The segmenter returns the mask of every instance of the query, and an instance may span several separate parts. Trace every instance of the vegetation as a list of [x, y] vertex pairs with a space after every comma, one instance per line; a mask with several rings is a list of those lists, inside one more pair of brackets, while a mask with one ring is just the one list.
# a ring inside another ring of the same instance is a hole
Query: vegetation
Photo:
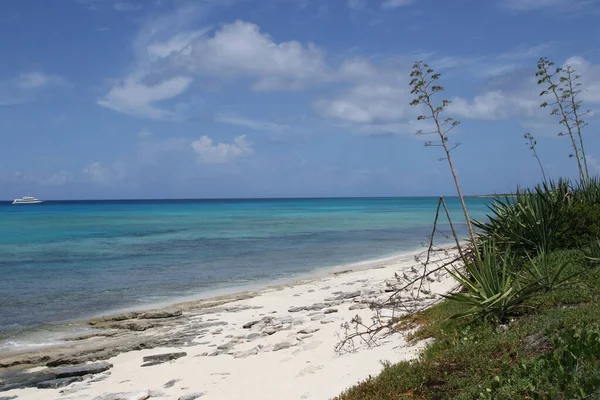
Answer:
[[[600, 399], [600, 179], [589, 175], [581, 132], [586, 123], [581, 120], [578, 77], [572, 67], [556, 68], [546, 59], [541, 59], [538, 66], [539, 83], [548, 85], [541, 95], [553, 95], [554, 102], [541, 105], [554, 107], [551, 114], [561, 116], [560, 122], [567, 130], [579, 170], [579, 180], [547, 180], [535, 148], [535, 138], [525, 135], [542, 169], [544, 180], [533, 188], [518, 189], [514, 195], [494, 198], [487, 221], [472, 221], [477, 230], [477, 241], [473, 240], [461, 267], [444, 266], [462, 287], [461, 291], [444, 295], [446, 300], [431, 308], [401, 317], [394, 327], [399, 330], [418, 328], [406, 337], [411, 341], [433, 339], [417, 360], [385, 366], [380, 376], [370, 378], [340, 395], [337, 400], [398, 399]], [[442, 108], [431, 106], [429, 89], [434, 93], [443, 90], [434, 83], [439, 77], [426, 64], [416, 63], [413, 72], [412, 91], [420, 96], [414, 103], [428, 106], [448, 157], [447, 138], [436, 118], [447, 102], [443, 101]], [[450, 162], [459, 194], [458, 183]]]
[[[580, 77], [570, 65], [555, 68], [554, 63], [545, 58], [540, 58], [537, 65], [538, 70], [536, 74], [538, 78], [538, 84], [545, 85], [545, 89], [539, 95], [543, 97], [551, 97], [550, 103], [545, 100], [540, 107], [552, 107], [551, 115], [556, 115], [560, 117], [559, 123], [566, 129], [568, 137], [570, 138], [573, 151], [568, 157], [575, 157], [578, 165], [579, 176], [581, 181], [585, 181], [590, 178], [582, 135], [582, 129], [588, 125], [582, 118], [591, 111], [581, 111], [581, 101], [577, 99], [581, 92], [581, 84], [579, 81]], [[564, 136], [564, 132], [560, 132], [558, 136]]]
[[429, 132], [419, 130], [416, 135], [426, 135], [433, 134], [439, 136], [439, 142], [429, 141], [425, 142], [425, 146], [438, 146], [443, 148], [446, 157], [440, 158], [440, 161], [447, 160], [464, 214], [470, 237], [472, 243], [476, 243], [476, 238], [453, 163], [450, 152], [460, 145], [460, 143], [456, 143], [450, 147], [448, 133], [461, 123], [451, 117], [447, 117], [442, 120], [441, 114], [451, 102], [445, 99], [441, 101], [441, 104], [434, 104], [433, 99], [435, 94], [442, 92], [445, 89], [436, 82], [440, 79], [441, 74], [437, 73], [426, 63], [420, 62], [416, 62], [410, 75], [412, 79], [410, 80], [411, 93], [417, 96], [410, 104], [414, 106], [423, 106], [425, 110], [425, 114], [418, 115], [418, 120], [431, 120], [434, 124], [433, 130]]

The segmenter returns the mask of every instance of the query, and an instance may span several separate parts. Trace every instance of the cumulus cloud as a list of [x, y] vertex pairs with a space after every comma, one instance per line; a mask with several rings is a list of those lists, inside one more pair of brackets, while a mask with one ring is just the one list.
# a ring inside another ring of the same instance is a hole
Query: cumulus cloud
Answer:
[[177, 76], [151, 86], [133, 78], [129, 78], [113, 87], [102, 99], [98, 100], [99, 105], [127, 114], [134, 116], [143, 117], [160, 120], [175, 119], [175, 113], [171, 111], [158, 107], [153, 104], [162, 101], [176, 97], [185, 91], [192, 82], [192, 78], [181, 76]]
[[407, 112], [410, 95], [408, 88], [404, 89], [383, 84], [375, 85], [364, 84], [356, 86], [344, 92], [339, 96], [329, 99], [318, 99], [313, 105], [313, 109], [320, 115], [335, 118], [346, 122], [367, 123], [390, 121], [401, 119], [407, 116]]
[[210, 164], [223, 163], [231, 161], [238, 158], [254, 154], [254, 150], [251, 145], [246, 139], [246, 135], [241, 135], [236, 137], [235, 136], [233, 143], [214, 143], [212, 139], [207, 136], [203, 136], [198, 140], [192, 142], [191, 145], [196, 154], [198, 162]]
[[252, 89], [257, 91], [298, 90], [333, 78], [328, 70], [324, 52], [312, 43], [303, 44], [297, 41], [277, 42], [266, 33], [260, 31], [257, 25], [239, 20], [213, 31], [206, 29], [176, 32], [168, 35], [160, 32], [172, 32], [175, 26], [185, 26], [186, 17], [179, 14], [160, 19], [151, 30], [149, 25], [143, 28], [134, 43], [137, 58], [135, 71], [112, 88], [97, 104], [131, 115], [155, 119], [174, 119], [174, 113], [153, 104], [163, 100], [172, 99], [184, 93], [195, 78], [250, 79]]

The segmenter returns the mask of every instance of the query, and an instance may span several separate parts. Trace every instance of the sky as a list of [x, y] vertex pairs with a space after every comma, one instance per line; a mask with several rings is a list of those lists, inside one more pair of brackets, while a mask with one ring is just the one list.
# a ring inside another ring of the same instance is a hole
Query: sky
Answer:
[[536, 137], [538, 154], [549, 177], [576, 177], [577, 168], [557, 118], [542, 108], [535, 76], [537, 59], [547, 57], [560, 65], [571, 64], [581, 76], [583, 108], [589, 109], [584, 137], [591, 172], [600, 173], [600, 117], [600, 0], [53, 0], [7, 0], [0, 2], [0, 125], [0, 200], [32, 195], [44, 199], [92, 199], [389, 196], [451, 195], [456, 192], [440, 147], [424, 147], [425, 139], [414, 134], [429, 125], [416, 119], [422, 110], [410, 105], [409, 75], [414, 61], [424, 60], [440, 74], [445, 91], [436, 98], [452, 100], [444, 115], [461, 121], [448, 140], [462, 144], [451, 153], [463, 191], [468, 194], [502, 193], [540, 181], [541, 172], [522, 136], [529, 131]]

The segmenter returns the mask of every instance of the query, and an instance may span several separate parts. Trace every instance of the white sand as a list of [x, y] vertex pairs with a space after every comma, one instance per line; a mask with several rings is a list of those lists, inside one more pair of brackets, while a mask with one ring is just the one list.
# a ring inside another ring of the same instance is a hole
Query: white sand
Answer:
[[[396, 362], [415, 358], [424, 344], [408, 345], [401, 334], [395, 334], [386, 338], [375, 348], [359, 347], [355, 352], [339, 354], [333, 350], [343, 332], [340, 325], [358, 314], [368, 322], [373, 315], [371, 309], [349, 310], [350, 306], [378, 297], [389, 296], [383, 292], [387, 281], [393, 281], [394, 273], [416, 275], [409, 270], [415, 263], [411, 254], [388, 261], [373, 268], [332, 275], [278, 289], [266, 289], [258, 296], [227, 305], [252, 306], [257, 308], [228, 313], [224, 312], [199, 316], [205, 322], [216, 318], [229, 324], [209, 328], [210, 333], [195, 340], [196, 345], [179, 349], [158, 348], [121, 354], [109, 360], [114, 366], [108, 374], [94, 376], [106, 378], [97, 382], [82, 381], [61, 389], [20, 389], [0, 393], [0, 397], [18, 395], [18, 400], [39, 399], [93, 399], [105, 393], [150, 391], [151, 398], [174, 399], [196, 392], [204, 392], [201, 400], [268, 399], [330, 399], [356, 383], [380, 372], [382, 368], [382, 361]], [[290, 307], [311, 305], [335, 296], [335, 292], [348, 293], [361, 290], [361, 296], [345, 300], [341, 304], [314, 311], [289, 312]], [[252, 329], [244, 329], [241, 325], [270, 315], [277, 319], [284, 318], [282, 327], [271, 335], [258, 330], [260, 325]], [[185, 350], [187, 356], [160, 365], [141, 367], [144, 356]], [[427, 282], [426, 288], [434, 293], [447, 293], [455, 283], [448, 277], [441, 274], [435, 282]], [[217, 346], [234, 340], [240, 340], [224, 354], [209, 356], [204, 354], [214, 352]], [[323, 319], [311, 321], [314, 316], [318, 318], [329, 308], [335, 308], [338, 312], [325, 315]], [[273, 345], [286, 342], [292, 346], [273, 352]], [[310, 335], [297, 333], [302, 329], [319, 328]], [[250, 341], [246, 337], [255, 331], [262, 336]], [[168, 388], [162, 387], [168, 382], [176, 379], [175, 385]], [[286, 321], [284, 317], [292, 317], [293, 323]], [[251, 355], [242, 354], [249, 350]]]

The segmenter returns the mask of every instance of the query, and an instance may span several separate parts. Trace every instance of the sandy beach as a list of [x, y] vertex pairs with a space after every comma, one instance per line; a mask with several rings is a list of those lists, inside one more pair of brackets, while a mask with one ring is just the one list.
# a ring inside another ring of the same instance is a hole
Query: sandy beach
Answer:
[[[397, 283], [393, 273], [409, 278], [417, 276], [416, 263], [412, 253], [377, 262], [360, 264], [329, 271], [326, 275], [255, 291], [177, 304], [161, 309], [127, 313], [87, 321], [94, 333], [75, 338], [62, 346], [21, 353], [0, 354], [0, 399], [48, 399], [93, 400], [158, 398], [163, 399], [331, 399], [345, 389], [381, 371], [384, 361], [396, 362], [415, 358], [425, 342], [408, 344], [400, 332], [382, 339], [377, 346], [370, 348], [356, 341], [353, 351], [336, 352], [335, 347], [345, 333], [341, 325], [358, 315], [367, 322], [374, 315], [368, 303], [386, 298]], [[440, 294], [452, 290], [455, 282], [445, 274], [436, 274], [427, 282], [413, 307], [421, 307], [435, 302]], [[65, 366], [83, 364], [91, 368], [74, 371]], [[415, 289], [406, 291], [406, 296], [416, 295]]]

